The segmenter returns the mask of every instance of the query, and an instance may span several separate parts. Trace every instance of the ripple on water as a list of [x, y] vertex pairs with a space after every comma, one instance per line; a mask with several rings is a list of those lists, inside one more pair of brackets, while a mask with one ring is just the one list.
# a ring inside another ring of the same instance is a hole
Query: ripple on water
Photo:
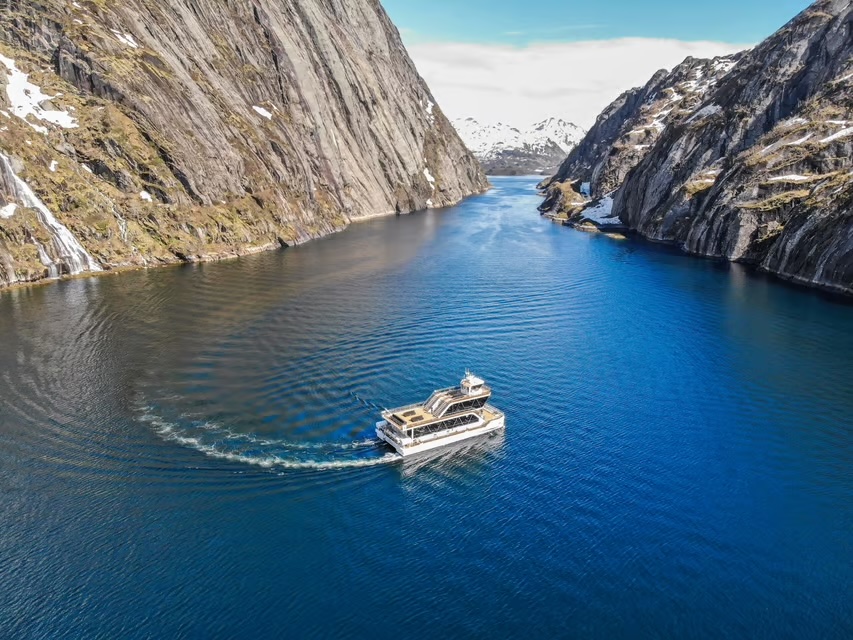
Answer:
[[[364, 222], [335, 237], [276, 253], [223, 263], [122, 274], [0, 295], [0, 500], [6, 532], [0, 539], [0, 593], [12, 593], [17, 620], [36, 620], [41, 637], [97, 637], [105, 627], [173, 637], [204, 626], [228, 635], [330, 636], [340, 627], [381, 637], [390, 610], [401, 609], [393, 635], [576, 635], [601, 637], [743, 635], [832, 637], [852, 622], [842, 595], [852, 579], [850, 548], [853, 389], [848, 385], [853, 308], [664, 249], [581, 234], [539, 220], [531, 180], [496, 180], [496, 191], [443, 212]], [[379, 445], [373, 430], [381, 408], [406, 404], [456, 381], [466, 367], [487, 377], [507, 418], [507, 432], [405, 461]]]

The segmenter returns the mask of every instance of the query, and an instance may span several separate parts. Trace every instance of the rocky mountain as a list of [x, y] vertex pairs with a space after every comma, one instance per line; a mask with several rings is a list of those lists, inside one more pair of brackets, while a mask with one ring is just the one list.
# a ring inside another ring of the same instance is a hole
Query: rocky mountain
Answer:
[[584, 131], [580, 127], [557, 118], [551, 118], [535, 124], [523, 131], [503, 124], [491, 125], [484, 125], [472, 118], [453, 120], [454, 126], [466, 144], [480, 161], [487, 173], [491, 175], [522, 175], [551, 174], [584, 135]]
[[[613, 194], [612, 213], [631, 228], [652, 239], [677, 243], [690, 253], [750, 263], [786, 279], [853, 294], [853, 48], [853, 8], [849, 0], [819, 0], [756, 48], [746, 52], [733, 68], [711, 88], [693, 110], [670, 122]], [[592, 184], [593, 192], [600, 195], [607, 186]]]
[[701, 103], [706, 92], [731, 70], [739, 59], [741, 54], [707, 60], [689, 57], [671, 71], [659, 70], [645, 86], [632, 89], [622, 94], [602, 112], [589, 132], [572, 150], [553, 176], [542, 183], [543, 188], [550, 187], [542, 211], [568, 211], [585, 205], [586, 201], [581, 192], [586, 196], [601, 197], [614, 191], [622, 184], [628, 174], [647, 154], [669, 124], [687, 116]]
[[9, 0], [0, 4], [0, 285], [86, 271], [238, 255], [299, 242], [335, 231], [358, 218], [448, 205], [488, 187], [481, 168], [463, 144], [408, 58], [398, 33], [377, 0], [231, 0], [227, 3], [204, 0], [78, 0]]

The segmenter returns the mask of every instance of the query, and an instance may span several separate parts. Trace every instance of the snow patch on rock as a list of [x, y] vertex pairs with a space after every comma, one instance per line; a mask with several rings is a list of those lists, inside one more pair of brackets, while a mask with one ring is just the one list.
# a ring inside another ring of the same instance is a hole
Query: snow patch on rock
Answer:
[[621, 224], [620, 219], [613, 215], [613, 205], [614, 201], [612, 196], [605, 196], [594, 205], [584, 210], [582, 214], [583, 218], [591, 221], [597, 224]]
[[430, 172], [428, 168], [425, 168], [423, 172], [424, 175], [427, 180], [430, 184], [431, 187], [434, 192], [435, 189], [435, 182], [436, 182], [434, 177]]
[[729, 72], [738, 63], [730, 58], [722, 58], [722, 59], [714, 61], [713, 65], [715, 74], [725, 74]]
[[800, 146], [814, 136], [812, 133], [808, 133], [803, 137], [795, 141], [785, 143], [785, 146]]
[[820, 141], [822, 143], [827, 143], [832, 142], [838, 139], [844, 138], [853, 135], [853, 127], [848, 127], [836, 133], [825, 138]]
[[138, 44], [135, 40], [132, 35], [115, 30], [111, 28], [111, 31], [120, 42], [125, 45], [131, 48], [135, 49], [140, 48]]
[[800, 117], [796, 117], [789, 119], [782, 122], [778, 125], [781, 128], [793, 128], [802, 125], [808, 124], [810, 120]]
[[255, 112], [266, 119], [271, 120], [273, 116], [273, 114], [265, 108], [256, 105], [252, 107]]
[[693, 122], [699, 120], [718, 114], [722, 111], [722, 107], [716, 104], [712, 104], [706, 106], [699, 110], [688, 120], [688, 124]]
[[44, 109], [42, 104], [56, 98], [42, 93], [40, 87], [28, 81], [28, 75], [19, 70], [12, 59], [0, 55], [0, 62], [6, 67], [8, 74], [6, 90], [12, 114], [23, 120], [34, 129], [43, 134], [48, 134], [48, 128], [31, 122], [27, 118], [31, 116], [38, 120], [69, 129], [78, 127], [78, 123], [67, 111]]
[[812, 179], [812, 177], [795, 174], [790, 174], [788, 175], [771, 177], [769, 180], [771, 182], [778, 182], [782, 181], [789, 182], [803, 182], [808, 181]]

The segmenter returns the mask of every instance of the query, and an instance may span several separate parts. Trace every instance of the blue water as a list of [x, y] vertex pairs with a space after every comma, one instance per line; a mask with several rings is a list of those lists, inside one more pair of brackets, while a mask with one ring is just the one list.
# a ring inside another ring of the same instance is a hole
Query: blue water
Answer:
[[[338, 235], [285, 251], [228, 262], [70, 281], [0, 294], [0, 636], [12, 638], [195, 638], [328, 637], [841, 638], [853, 635], [853, 384], [853, 305], [643, 242], [583, 234], [539, 219], [533, 179], [495, 179], [496, 190], [451, 209], [361, 223]], [[380, 408], [424, 399], [433, 389], [455, 383], [467, 367], [488, 379], [507, 418], [506, 434], [403, 463], [376, 442], [371, 429]]]

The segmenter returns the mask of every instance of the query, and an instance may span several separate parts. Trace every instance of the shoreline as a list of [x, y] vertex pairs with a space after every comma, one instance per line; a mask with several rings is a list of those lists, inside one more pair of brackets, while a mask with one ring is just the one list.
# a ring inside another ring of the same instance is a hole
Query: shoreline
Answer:
[[112, 267], [101, 266], [102, 271], [86, 271], [71, 275], [65, 275], [55, 278], [43, 278], [36, 280], [0, 285], [0, 296], [10, 292], [46, 286], [67, 281], [120, 275], [129, 272], [227, 261], [278, 250], [284, 250], [335, 235], [344, 231], [355, 224], [392, 216], [413, 215], [434, 210], [446, 209], [455, 206], [469, 198], [482, 195], [493, 189], [490, 183], [486, 189], [465, 196], [453, 203], [440, 207], [430, 207], [403, 213], [394, 211], [371, 214], [351, 219], [346, 225], [316, 236], [307, 236], [302, 239], [297, 239], [286, 244], [276, 241], [261, 245], [248, 246], [235, 252], [216, 254], [190, 259], [181, 259], [176, 256], [174, 261], [160, 262], [149, 264], [125, 264]]
[[[688, 250], [681, 244], [675, 241], [658, 239], [647, 236], [626, 224], [616, 226], [611, 230], [591, 222], [581, 224], [569, 222], [569, 216], [565, 213], [555, 213], [551, 211], [539, 211], [540, 217], [580, 232], [611, 237], [617, 235], [627, 238], [636, 238], [654, 245], [667, 246], [677, 250], [681, 255], [728, 264], [737, 264], [748, 268], [757, 274], [768, 276], [782, 283], [802, 289], [817, 291], [853, 303], [853, 287], [845, 287], [839, 284], [821, 283], [809, 280], [802, 276], [787, 274], [770, 270], [757, 263], [742, 261], [730, 260], [723, 256], [698, 253]], [[540, 195], [544, 194], [544, 190], [538, 189]]]
[[[742, 261], [733, 261], [721, 256], [715, 256], [692, 252], [685, 249], [679, 244], [675, 242], [650, 238], [635, 230], [629, 228], [616, 234], [600, 229], [581, 228], [570, 224], [560, 224], [564, 222], [544, 214], [540, 214], [542, 218], [569, 228], [575, 231], [595, 236], [602, 236], [612, 240], [621, 241], [625, 239], [633, 239], [656, 246], [669, 248], [680, 255], [687, 258], [704, 260], [726, 265], [737, 265], [749, 270], [753, 275], [768, 278], [779, 284], [795, 288], [802, 291], [809, 291], [826, 296], [833, 300], [846, 304], [853, 304], [853, 288], [845, 288], [839, 285], [826, 284], [813, 282], [799, 276], [785, 274], [767, 269], [758, 264]], [[622, 237], [613, 237], [615, 234]]]

